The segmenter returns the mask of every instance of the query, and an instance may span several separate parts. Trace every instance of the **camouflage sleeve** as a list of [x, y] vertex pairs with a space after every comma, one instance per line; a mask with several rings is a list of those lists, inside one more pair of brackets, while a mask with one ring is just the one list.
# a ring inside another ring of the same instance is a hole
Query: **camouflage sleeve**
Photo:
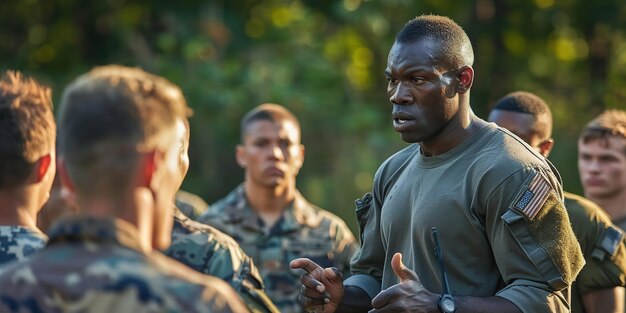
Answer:
[[569, 311], [569, 287], [584, 263], [579, 246], [569, 224], [569, 219], [561, 198], [562, 192], [560, 185], [554, 183], [552, 173], [539, 169], [528, 168], [515, 173], [499, 184], [494, 190], [486, 191], [489, 195], [483, 205], [487, 235], [492, 247], [493, 253], [506, 286], [496, 294], [514, 303], [523, 313], [564, 312]]
[[210, 259], [207, 265], [207, 272], [218, 273], [226, 277], [226, 279], [231, 285], [241, 296], [252, 313], [262, 312], [266, 313], [279, 312], [277, 308], [265, 293], [263, 281], [258, 270], [249, 256], [248, 257], [233, 239], [232, 242], [221, 240], [223, 247]]
[[277, 309], [265, 293], [262, 279], [259, 272], [254, 265], [251, 258], [247, 256], [235, 241], [229, 236], [210, 226], [198, 223], [183, 216], [180, 212], [176, 212], [176, 217], [172, 237], [172, 242], [165, 254], [179, 261], [193, 269], [201, 273], [217, 277], [229, 283], [241, 297], [252, 312], [277, 312]]

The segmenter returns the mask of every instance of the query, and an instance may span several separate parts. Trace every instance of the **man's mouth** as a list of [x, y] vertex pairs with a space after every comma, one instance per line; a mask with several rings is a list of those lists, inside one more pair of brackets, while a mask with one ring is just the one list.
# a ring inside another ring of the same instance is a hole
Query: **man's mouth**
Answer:
[[409, 114], [402, 112], [395, 112], [391, 114], [394, 121], [395, 122], [403, 123], [410, 120], [414, 120], [413, 116], [412, 116]]
[[393, 112], [392, 115], [394, 128], [398, 131], [403, 131], [405, 127], [411, 125], [415, 120], [412, 116], [406, 113], [402, 112]]

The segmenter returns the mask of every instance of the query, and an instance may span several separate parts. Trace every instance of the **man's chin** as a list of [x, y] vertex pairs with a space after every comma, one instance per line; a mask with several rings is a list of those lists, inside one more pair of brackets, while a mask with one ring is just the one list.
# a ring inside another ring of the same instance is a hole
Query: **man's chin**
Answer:
[[419, 137], [414, 134], [408, 133], [400, 133], [401, 138], [404, 142], [409, 143], [417, 143], [422, 141]]
[[605, 189], [605, 188], [595, 186], [591, 187], [587, 186], [588, 187], [584, 187], [585, 193], [586, 196], [590, 198], [596, 198], [594, 199], [603, 198], [608, 198], [612, 197], [615, 193]]

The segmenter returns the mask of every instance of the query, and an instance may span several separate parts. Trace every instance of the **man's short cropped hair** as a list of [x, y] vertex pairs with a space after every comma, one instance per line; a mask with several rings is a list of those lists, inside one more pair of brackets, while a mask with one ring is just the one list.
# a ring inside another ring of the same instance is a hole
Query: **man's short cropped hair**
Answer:
[[498, 110], [522, 113], [532, 115], [535, 121], [533, 128], [534, 133], [538, 135], [543, 140], [551, 138], [552, 126], [553, 121], [551, 111], [549, 107], [542, 98], [532, 93], [523, 91], [518, 91], [507, 94], [496, 102], [491, 110]]
[[179, 88], [164, 78], [153, 75], [138, 68], [132, 68], [115, 65], [110, 65], [96, 68], [74, 80], [66, 89], [62, 97], [59, 118], [59, 141], [60, 155], [64, 159], [68, 173], [78, 191], [85, 195], [96, 193], [102, 195], [108, 193], [116, 194], [128, 186], [137, 163], [139, 153], [159, 149], [165, 149], [174, 143], [175, 138], [164, 138], [164, 131], [175, 127], [177, 119], [186, 119], [191, 113]]
[[[608, 138], [613, 137], [621, 138], [626, 143], [626, 112], [615, 109], [609, 109], [604, 112], [589, 122], [583, 129], [579, 138], [585, 143], [594, 140], [600, 140], [604, 145], [608, 145]], [[626, 153], [626, 144], [624, 145], [624, 153]]]
[[19, 71], [5, 71], [0, 79], [0, 189], [15, 187], [25, 183], [32, 171], [36, 161], [41, 157], [51, 152], [55, 143], [56, 129], [52, 107], [51, 90], [31, 78], [24, 77]]
[[472, 66], [474, 61], [474, 54], [471, 42], [463, 29], [455, 22], [447, 17], [435, 15], [422, 15], [409, 20], [396, 36], [396, 42], [402, 44], [415, 42], [426, 38], [434, 40], [439, 47], [441, 51], [446, 57], [448, 64], [443, 65], [451, 68], [448, 69], [455, 69], [464, 66]]
[[247, 131], [248, 126], [254, 122], [261, 120], [265, 120], [273, 122], [276, 122], [285, 120], [290, 121], [295, 125], [298, 130], [300, 130], [300, 124], [297, 118], [288, 110], [284, 107], [280, 105], [271, 103], [266, 103], [258, 106], [254, 108], [245, 115], [242, 119], [240, 124], [242, 141], [244, 140], [244, 137]]

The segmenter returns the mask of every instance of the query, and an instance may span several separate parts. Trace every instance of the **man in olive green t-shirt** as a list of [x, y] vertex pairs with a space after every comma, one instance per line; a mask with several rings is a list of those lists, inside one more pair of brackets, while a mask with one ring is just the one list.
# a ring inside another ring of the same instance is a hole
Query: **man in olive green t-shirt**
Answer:
[[[626, 248], [623, 234], [611, 221], [607, 214], [597, 205], [589, 200], [573, 194], [565, 193], [565, 203], [572, 225], [573, 230], [580, 244], [586, 263], [573, 285], [571, 303], [572, 313], [611, 312], [624, 312], [624, 285], [626, 277]], [[519, 91], [509, 94], [497, 101], [489, 116], [489, 121], [509, 130], [527, 143], [546, 158], [550, 153], [554, 142], [551, 137], [552, 127], [552, 117], [548, 105], [539, 97], [531, 93]]]
[[473, 50], [469, 39], [461, 27], [449, 18], [424, 14], [409, 21], [398, 34], [389, 54], [386, 71], [391, 113], [389, 117], [395, 129], [409, 146], [387, 159], [376, 172], [372, 194], [357, 200], [357, 215], [361, 231], [361, 244], [351, 263], [352, 276], [344, 281], [335, 271], [301, 257], [291, 262], [292, 268], [304, 268], [308, 273], [302, 277], [301, 300], [308, 308], [317, 312], [372, 312], [458, 312], [505, 313], [509, 312], [540, 313], [569, 311], [569, 288], [584, 262], [562, 201], [562, 189], [557, 173], [545, 159], [513, 135], [475, 116], [470, 108], [470, 90], [474, 79]]

